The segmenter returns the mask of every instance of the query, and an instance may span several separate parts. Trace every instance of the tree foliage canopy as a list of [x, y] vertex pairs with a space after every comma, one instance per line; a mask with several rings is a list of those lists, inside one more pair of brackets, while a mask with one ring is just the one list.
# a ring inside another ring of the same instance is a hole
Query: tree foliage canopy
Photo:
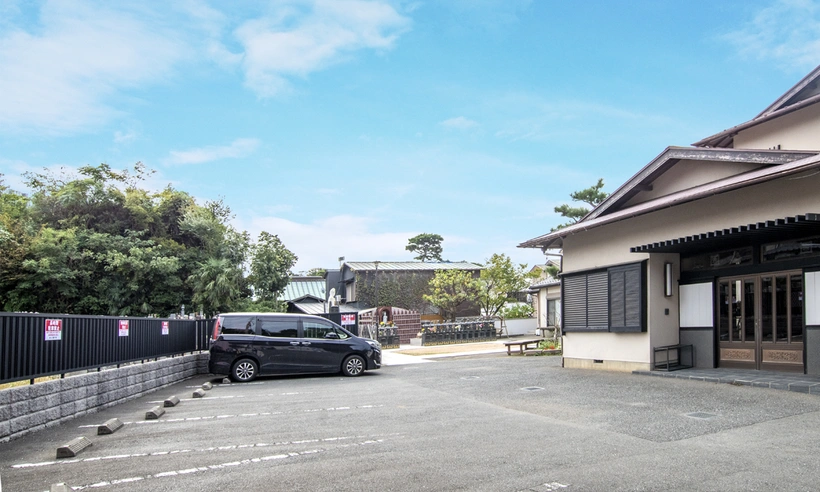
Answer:
[[12, 190], [0, 183], [0, 308], [9, 311], [23, 311], [107, 315], [166, 315], [180, 311], [182, 305], [209, 315], [239, 307], [248, 307], [280, 293], [296, 258], [276, 237], [264, 231], [254, 245], [247, 233], [235, 230], [230, 224], [231, 210], [219, 200], [200, 205], [187, 193], [170, 187], [156, 193], [139, 188], [139, 183], [151, 172], [138, 162], [132, 170], [116, 171], [106, 164], [79, 168], [77, 176], [68, 177], [48, 172], [26, 174], [27, 186], [33, 191], [30, 196]]
[[442, 261], [442, 254], [443, 250], [441, 244], [443, 241], [442, 235], [427, 233], [422, 233], [408, 240], [407, 250], [418, 254], [414, 259], [424, 262], [433, 261]]
[[504, 254], [493, 254], [484, 266], [480, 274], [478, 303], [484, 316], [496, 316], [507, 303], [515, 300], [515, 294], [527, 287], [529, 281], [532, 277], [526, 270], [527, 264], [515, 265], [509, 257]]
[[424, 299], [440, 309], [443, 316], [455, 321], [459, 307], [478, 298], [481, 288], [479, 279], [475, 278], [469, 270], [438, 270], [429, 283], [430, 294], [424, 295]]
[[[596, 184], [588, 188], [570, 193], [570, 196], [574, 202], [581, 202], [592, 208], [599, 206], [608, 196], [608, 193], [601, 191], [604, 185], [604, 181], [601, 177]], [[559, 229], [575, 223], [579, 221], [591, 211], [585, 206], [573, 206], [569, 204], [563, 204], [554, 208], [554, 211], [564, 217], [571, 221], [560, 225], [555, 229]]]

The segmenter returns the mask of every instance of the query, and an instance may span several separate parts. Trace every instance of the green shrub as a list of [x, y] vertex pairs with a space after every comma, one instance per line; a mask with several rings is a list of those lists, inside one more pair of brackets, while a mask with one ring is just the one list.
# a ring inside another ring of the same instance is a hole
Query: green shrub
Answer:
[[531, 304], [520, 303], [522, 304], [517, 304], [506, 307], [501, 311], [501, 316], [506, 319], [514, 319], [531, 318], [534, 314], [534, 310]]

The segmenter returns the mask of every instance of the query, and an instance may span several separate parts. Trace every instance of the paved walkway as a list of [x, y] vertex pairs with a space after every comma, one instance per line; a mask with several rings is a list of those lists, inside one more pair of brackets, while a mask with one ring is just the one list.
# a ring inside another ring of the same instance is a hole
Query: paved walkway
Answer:
[[693, 368], [669, 372], [663, 371], [634, 371], [633, 374], [694, 380], [709, 382], [761, 387], [805, 393], [820, 394], [820, 376], [791, 373], [723, 368], [705, 369]]
[[[382, 363], [386, 366], [426, 363], [438, 358], [504, 353], [507, 351], [504, 343], [518, 338], [527, 339], [523, 337], [508, 338], [504, 337], [493, 341], [430, 346], [403, 345], [399, 348], [384, 350], [382, 354]], [[531, 335], [530, 338], [540, 338]]]
[[[813, 394], [820, 394], [820, 376], [778, 372], [722, 368], [704, 369], [693, 368], [674, 371], [634, 371], [633, 374], [660, 377], [666, 377], [699, 381], [759, 387]], [[428, 363], [438, 358], [502, 353], [506, 353], [504, 342], [524, 337], [502, 338], [495, 341], [432, 346], [403, 345], [398, 349], [389, 349], [384, 351], [382, 357], [384, 366], [394, 366], [412, 364]]]

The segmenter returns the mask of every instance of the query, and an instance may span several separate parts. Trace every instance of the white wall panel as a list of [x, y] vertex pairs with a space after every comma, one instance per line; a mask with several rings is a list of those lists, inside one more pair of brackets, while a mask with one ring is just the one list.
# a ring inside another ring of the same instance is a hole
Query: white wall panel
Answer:
[[820, 325], [820, 272], [807, 272], [805, 275], [805, 303], [806, 317], [805, 324], [808, 326], [816, 326]]
[[707, 327], [713, 325], [713, 285], [711, 282], [699, 284], [681, 285], [679, 289], [680, 295], [680, 327]]

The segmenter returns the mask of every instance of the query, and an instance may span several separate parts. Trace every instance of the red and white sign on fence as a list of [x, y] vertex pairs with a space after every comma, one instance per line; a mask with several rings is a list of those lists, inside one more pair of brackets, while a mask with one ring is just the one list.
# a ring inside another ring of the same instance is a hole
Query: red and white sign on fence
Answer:
[[169, 335], [169, 322], [167, 321], [162, 321], [161, 335]]
[[62, 340], [62, 319], [45, 319], [45, 341]]
[[119, 336], [122, 337], [128, 337], [129, 335], [129, 320], [118, 320], [119, 332]]
[[355, 319], [355, 314], [342, 314], [341, 317], [341, 325], [343, 326], [350, 325], [354, 325], [356, 324]]

